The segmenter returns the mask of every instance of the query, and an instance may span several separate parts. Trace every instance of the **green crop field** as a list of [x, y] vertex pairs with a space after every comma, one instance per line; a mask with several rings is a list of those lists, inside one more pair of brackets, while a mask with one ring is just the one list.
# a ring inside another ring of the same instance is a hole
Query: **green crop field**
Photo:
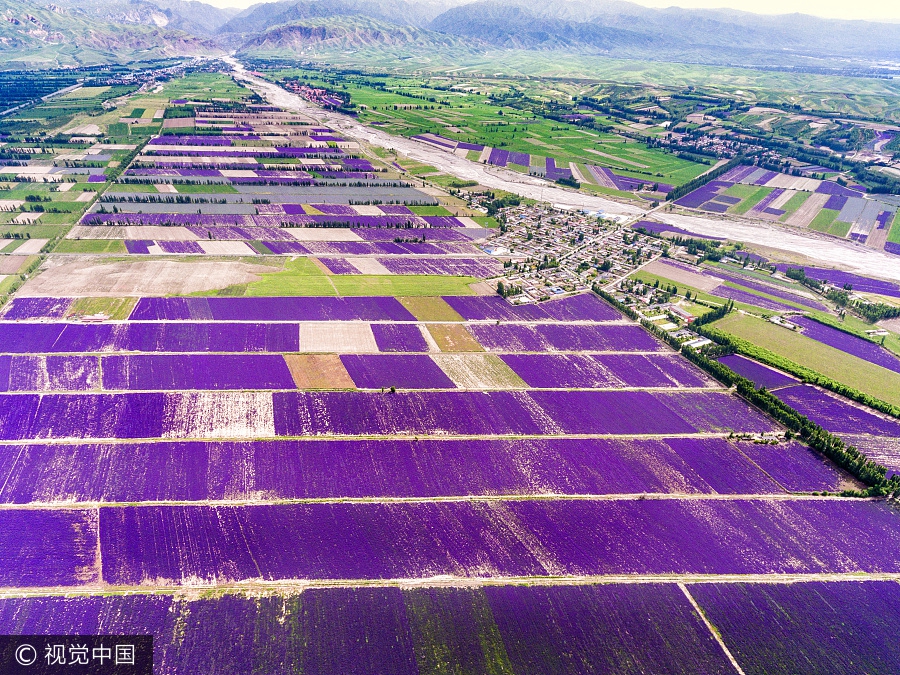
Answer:
[[821, 232], [828, 232], [840, 211], [828, 209], [822, 209], [815, 217], [808, 228]]
[[543, 117], [491, 99], [486, 89], [481, 91], [441, 90], [429, 88], [425, 78], [383, 78], [343, 77], [335, 87], [330, 76], [311, 70], [289, 69], [272, 73], [273, 78], [302, 75], [308, 78], [307, 83], [330, 87], [350, 95], [352, 101], [359, 109], [359, 119], [394, 134], [409, 136], [425, 133], [435, 133], [452, 139], [536, 155], [553, 157], [563, 167], [572, 161], [609, 167], [624, 175], [674, 184], [684, 183], [706, 170], [709, 166], [684, 160], [635, 140], [610, 133], [603, 133]]
[[85, 254], [98, 253], [126, 253], [127, 251], [123, 240], [102, 240], [80, 239], [62, 239], [59, 243], [52, 251], [56, 253], [81, 253]]
[[900, 405], [900, 374], [891, 371], [804, 336], [761, 319], [745, 315], [732, 314], [712, 325], [720, 330], [744, 339], [808, 368], [812, 369], [835, 380], [895, 405]]

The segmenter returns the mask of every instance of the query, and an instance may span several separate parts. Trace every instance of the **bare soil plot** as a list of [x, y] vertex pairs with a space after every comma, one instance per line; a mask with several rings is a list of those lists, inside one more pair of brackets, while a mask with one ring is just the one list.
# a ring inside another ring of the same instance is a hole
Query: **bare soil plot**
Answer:
[[435, 342], [442, 352], [483, 352], [484, 349], [462, 324], [427, 324], [426, 326]]
[[7, 275], [16, 274], [26, 261], [27, 257], [20, 255], [11, 255], [7, 256], [0, 256], [0, 274]]
[[49, 240], [47, 239], [29, 239], [15, 250], [17, 254], [31, 255], [39, 253]]
[[74, 318], [84, 316], [104, 315], [110, 319], [117, 320], [126, 320], [137, 302], [137, 298], [115, 298], [111, 297], [101, 298], [95, 298], [83, 297], [73, 302], [66, 313], [66, 318]]
[[783, 193], [774, 199], [770, 204], [768, 208], [779, 209], [787, 203], [796, 193], [790, 189], [786, 189]]
[[66, 236], [67, 239], [118, 239], [141, 240], [170, 241], [194, 241], [202, 239], [185, 227], [174, 226], [74, 226]]
[[206, 241], [200, 240], [198, 243], [205, 253], [213, 255], [255, 255], [256, 251], [245, 242], [241, 241]]
[[355, 258], [346, 258], [349, 263], [363, 274], [370, 275], [388, 275], [392, 274], [386, 267], [375, 258], [361, 257]]
[[785, 224], [803, 227], [807, 227], [813, 220], [831, 196], [826, 194], [812, 193], [806, 200], [791, 216], [786, 219]]
[[166, 432], [165, 437], [184, 439], [189, 438], [270, 438], [275, 436], [273, 397], [271, 392], [201, 392], [171, 394], [167, 395], [162, 427]]
[[323, 241], [327, 242], [346, 241], [364, 241], [358, 235], [348, 228], [283, 228], [282, 231], [286, 232], [299, 241]]
[[[364, 216], [380, 216], [384, 214], [379, 207], [374, 205], [354, 205], [353, 208], [359, 215]], [[326, 228], [316, 228], [319, 229], [328, 229]]]
[[490, 354], [446, 354], [433, 354], [433, 359], [458, 387], [463, 389], [496, 390], [527, 388], [525, 382], [508, 367], [498, 356]]
[[369, 324], [352, 322], [302, 322], [300, 326], [300, 349], [305, 352], [358, 353], [371, 353], [379, 351], [377, 344]]
[[31, 224], [37, 221], [41, 217], [42, 213], [30, 212], [23, 212], [18, 215], [14, 218], [12, 222], [19, 224]]
[[298, 389], [308, 390], [323, 389], [353, 389], [355, 386], [349, 374], [337, 354], [288, 354], [283, 356]]
[[398, 298], [401, 304], [417, 319], [421, 321], [464, 321], [463, 317], [460, 315], [440, 297], [426, 296], [420, 297], [402, 297]]
[[174, 185], [166, 183], [159, 183], [155, 185], [156, 189], [159, 193], [177, 193], [177, 190]]
[[665, 263], [659, 260], [656, 260], [645, 266], [641, 270], [706, 292], [710, 292], [716, 289], [722, 283], [719, 279], [682, 269]]
[[235, 261], [214, 261], [136, 260], [132, 261], [106, 262], [96, 258], [71, 262], [67, 258], [60, 263], [48, 268], [25, 283], [18, 294], [24, 296], [86, 297], [97, 296], [154, 296], [177, 295], [221, 289], [233, 285], [260, 281], [262, 272], [272, 272], [270, 267]]
[[94, 192], [90, 191], [84, 191], [79, 194], [75, 200], [77, 202], [89, 202], [96, 196]]

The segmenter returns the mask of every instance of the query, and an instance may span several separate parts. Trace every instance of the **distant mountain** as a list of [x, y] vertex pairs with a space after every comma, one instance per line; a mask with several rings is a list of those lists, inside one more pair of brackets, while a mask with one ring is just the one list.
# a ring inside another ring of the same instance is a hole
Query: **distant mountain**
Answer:
[[114, 61], [140, 56], [209, 53], [224, 50], [291, 58], [315, 45], [320, 49], [394, 48], [401, 44], [408, 56], [446, 48], [480, 51], [503, 49], [550, 50], [641, 59], [713, 64], [783, 66], [857, 65], [900, 62], [900, 24], [829, 20], [801, 15], [768, 16], [730, 10], [654, 9], [621, 0], [466, 0], [283, 0], [255, 5], [243, 11], [223, 10], [196, 0], [51, 0], [0, 0], [0, 59], [49, 64]]
[[757, 58], [767, 53], [772, 61], [792, 56], [831, 57], [845, 56], [900, 61], [900, 24], [831, 20], [797, 14], [773, 16], [728, 10], [656, 9], [625, 2], [585, 2], [581, 0], [486, 0], [451, 8], [433, 20], [428, 28], [462, 37], [476, 37], [502, 48], [598, 50], [626, 55], [675, 59], [705, 54], [710, 62], [747, 62], [748, 53]]
[[434, 19], [429, 25], [432, 30], [457, 36], [476, 38], [497, 47], [521, 49], [579, 49], [588, 48], [593, 51], [607, 52], [622, 46], [650, 48], [654, 42], [653, 38], [625, 28], [608, 28], [599, 24], [580, 22], [564, 18], [551, 12], [538, 13], [526, 7], [498, 2], [478, 2], [450, 9]]
[[277, 2], [257, 4], [238, 14], [220, 28], [222, 33], [260, 33], [276, 26], [314, 19], [341, 17], [365, 17], [402, 26], [422, 27], [456, 4], [450, 0], [424, 0], [420, 1], [394, 0], [306, 0], [299, 2], [295, 0], [284, 0]]
[[463, 41], [449, 35], [423, 30], [413, 26], [400, 26], [366, 17], [352, 16], [318, 17], [277, 26], [269, 29], [244, 41], [237, 50], [240, 54], [266, 55], [297, 55], [312, 49], [360, 49], [370, 47], [390, 48], [403, 47], [407, 49], [420, 50], [462, 47]]
[[40, 3], [29, 0], [0, 0], [0, 56], [4, 67], [56, 67], [62, 65], [90, 64], [214, 52], [218, 47], [190, 33], [154, 24], [126, 24], [109, 22], [76, 7]]
[[144, 25], [183, 31], [199, 36], [212, 36], [240, 10], [234, 9], [221, 9], [205, 3], [194, 0], [54, 0], [55, 4], [61, 7], [99, 18], [105, 22], [120, 25]]

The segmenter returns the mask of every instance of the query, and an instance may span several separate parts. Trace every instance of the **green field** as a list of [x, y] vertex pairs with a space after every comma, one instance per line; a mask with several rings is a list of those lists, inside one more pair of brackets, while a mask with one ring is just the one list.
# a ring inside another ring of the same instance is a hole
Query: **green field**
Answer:
[[887, 240], [889, 242], [896, 243], [900, 243], [900, 219], [895, 216], [893, 222], [890, 228]]
[[837, 381], [895, 405], [900, 405], [900, 374], [891, 371], [761, 319], [745, 315], [733, 314], [713, 324], [715, 328], [744, 339], [803, 366], [814, 370]]
[[785, 205], [781, 207], [786, 213], [780, 217], [782, 222], [785, 220], [798, 210], [803, 203], [810, 197], [811, 193], [807, 192], [798, 192], [792, 196]]
[[[740, 215], [744, 215], [766, 197], [772, 190], [772, 188], [741, 185], [740, 187], [752, 188], [752, 190], [740, 190], [747, 195], [738, 194], [732, 195], [742, 197], [742, 201], [729, 209], [730, 212]], [[731, 194], [731, 189], [739, 187], [739, 185], [735, 185], [724, 193]]]
[[609, 167], [624, 175], [676, 184], [684, 183], [706, 170], [709, 166], [684, 160], [635, 140], [611, 133], [603, 133], [536, 115], [531, 111], [500, 103], [489, 95], [499, 87], [490, 86], [448, 90], [431, 88], [429, 78], [409, 77], [393, 77], [343, 76], [337, 81], [327, 74], [312, 70], [288, 69], [271, 73], [276, 78], [300, 75], [308, 78], [306, 82], [330, 87], [349, 94], [352, 102], [359, 108], [359, 119], [390, 133], [407, 136], [425, 133], [435, 133], [452, 139], [536, 155], [553, 157], [562, 167], [572, 161]]
[[62, 239], [59, 243], [52, 251], [56, 253], [81, 253], [85, 254], [104, 253], [128, 253], [123, 240], [102, 240], [80, 239]]
[[840, 211], [828, 209], [822, 209], [815, 217], [809, 225], [809, 228], [821, 232], [828, 232]]
[[260, 281], [232, 286], [219, 290], [196, 293], [192, 295], [253, 296], [258, 297], [271, 296], [413, 296], [472, 295], [469, 284], [479, 282], [477, 278], [430, 275], [328, 275], [311, 258], [300, 257], [284, 261], [283, 269], [269, 273], [263, 273]]

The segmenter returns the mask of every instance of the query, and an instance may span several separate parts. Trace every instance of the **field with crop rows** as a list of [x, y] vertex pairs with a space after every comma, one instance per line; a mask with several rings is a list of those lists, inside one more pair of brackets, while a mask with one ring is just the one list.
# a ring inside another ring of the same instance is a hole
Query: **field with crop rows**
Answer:
[[724, 214], [734, 214], [802, 228], [806, 228], [859, 242], [869, 247], [900, 255], [900, 244], [895, 243], [897, 229], [892, 227], [898, 207], [889, 196], [867, 195], [861, 186], [845, 186], [830, 180], [821, 180], [803, 176], [792, 176], [752, 166], [740, 165], [674, 202], [680, 206]]
[[[891, 504], [838, 495], [861, 484], [590, 290], [518, 306], [491, 292], [502, 264], [473, 245], [487, 235], [476, 221], [444, 212], [435, 195], [415, 187], [356, 142], [300, 113], [244, 104], [234, 82], [206, 75], [169, 83], [174, 100], [145, 97], [125, 106], [134, 127], [160, 126], [86, 211], [61, 245], [0, 311], [0, 633], [152, 633], [158, 673], [679, 673], [888, 672], [899, 634], [900, 519]], [[813, 397], [823, 392], [737, 356], [724, 362], [765, 382], [784, 400], [878, 440], [888, 422], [859, 409], [854, 417]], [[695, 275], [710, 291], [793, 309], [816, 309], [817, 302], [798, 288], [734, 274], [726, 268], [683, 269], [669, 265], [671, 274]], [[766, 629], [776, 611], [785, 624]]]

